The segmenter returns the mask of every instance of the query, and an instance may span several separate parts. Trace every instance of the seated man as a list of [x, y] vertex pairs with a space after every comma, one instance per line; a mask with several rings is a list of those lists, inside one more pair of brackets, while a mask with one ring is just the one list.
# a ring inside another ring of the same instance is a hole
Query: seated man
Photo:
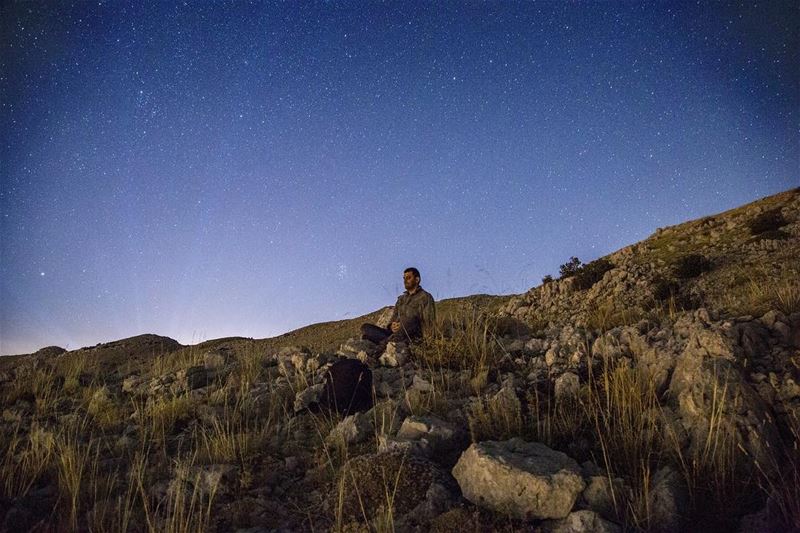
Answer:
[[383, 328], [367, 322], [361, 326], [362, 338], [385, 347], [386, 343], [398, 341], [409, 342], [419, 340], [424, 332], [431, 332], [435, 322], [435, 304], [432, 296], [420, 286], [421, 276], [416, 268], [411, 267], [404, 270], [403, 277], [406, 291], [398, 297], [388, 328]]

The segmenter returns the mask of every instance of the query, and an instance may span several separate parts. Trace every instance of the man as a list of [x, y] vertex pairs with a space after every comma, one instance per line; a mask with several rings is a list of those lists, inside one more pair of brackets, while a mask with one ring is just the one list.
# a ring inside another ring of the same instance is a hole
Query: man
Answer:
[[419, 340], [425, 332], [431, 332], [435, 322], [435, 306], [433, 297], [420, 286], [420, 273], [415, 267], [406, 268], [403, 273], [405, 292], [398, 297], [388, 328], [384, 328], [368, 323], [363, 324], [361, 328], [362, 338], [384, 346], [389, 342], [401, 341], [408, 342]]

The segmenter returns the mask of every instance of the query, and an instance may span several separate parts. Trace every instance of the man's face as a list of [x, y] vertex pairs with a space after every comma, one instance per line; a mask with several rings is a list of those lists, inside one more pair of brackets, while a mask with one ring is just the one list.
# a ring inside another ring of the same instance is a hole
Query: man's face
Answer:
[[415, 276], [412, 272], [404, 272], [403, 276], [404, 280], [404, 286], [406, 290], [411, 291], [415, 290], [419, 286], [420, 278]]

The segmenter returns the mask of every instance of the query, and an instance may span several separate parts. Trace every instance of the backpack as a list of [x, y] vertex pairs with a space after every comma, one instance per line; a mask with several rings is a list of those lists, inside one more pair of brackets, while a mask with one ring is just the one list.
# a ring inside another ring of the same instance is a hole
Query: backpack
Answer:
[[345, 416], [358, 412], [369, 410], [373, 406], [372, 383], [372, 373], [369, 367], [357, 359], [349, 359], [345, 358], [337, 361], [329, 368], [325, 375], [324, 388], [319, 401], [319, 405], [335, 411]]

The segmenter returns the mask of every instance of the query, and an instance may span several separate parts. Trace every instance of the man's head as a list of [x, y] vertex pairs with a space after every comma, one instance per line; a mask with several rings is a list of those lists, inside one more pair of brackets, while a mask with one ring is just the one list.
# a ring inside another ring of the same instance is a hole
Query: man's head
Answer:
[[415, 267], [410, 267], [405, 269], [403, 274], [404, 282], [404, 288], [410, 292], [414, 292], [419, 286], [421, 277], [419, 272]]

